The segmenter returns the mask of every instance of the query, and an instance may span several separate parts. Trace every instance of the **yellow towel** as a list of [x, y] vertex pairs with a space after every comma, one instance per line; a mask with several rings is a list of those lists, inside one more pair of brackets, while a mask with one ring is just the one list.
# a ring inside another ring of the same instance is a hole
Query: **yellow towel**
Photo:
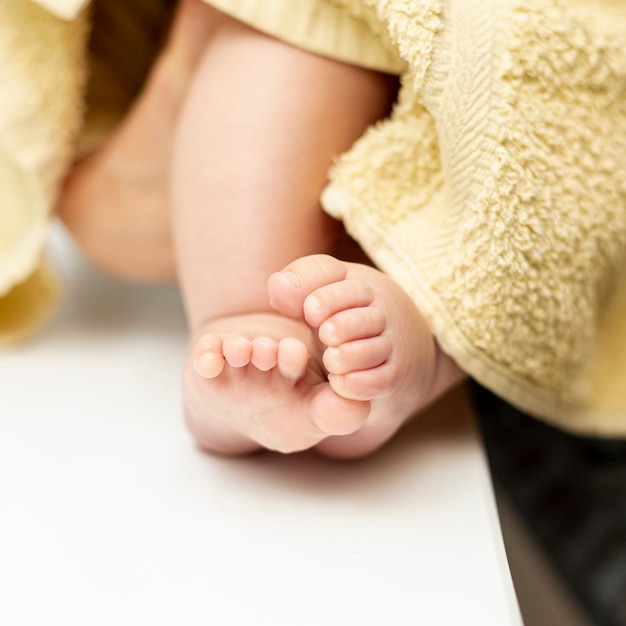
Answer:
[[21, 340], [40, 327], [54, 310], [61, 288], [43, 257], [51, 214], [63, 180], [76, 157], [97, 147], [119, 120], [141, 86], [168, 25], [173, 5], [172, 0], [133, 0], [122, 3], [110, 0], [0, 0], [0, 175], [0, 344]]
[[21, 338], [38, 327], [54, 308], [58, 295], [58, 287], [42, 259], [50, 213], [64, 176], [74, 155], [74, 143], [82, 121], [83, 86], [85, 79], [85, 49], [87, 37], [87, 23], [78, 3], [61, 2], [60, 7], [71, 19], [65, 19], [29, 0], [1, 0], [0, 5], [0, 182], [0, 344]]
[[[390, 118], [372, 127], [337, 163], [322, 199], [325, 209], [344, 223], [374, 261], [404, 287], [427, 318], [439, 342], [471, 375], [512, 403], [565, 429], [598, 436], [626, 435], [626, 161], [626, 3], [618, 0], [341, 0], [323, 0], [341, 11], [323, 13], [365, 22], [369, 35], [379, 36], [389, 71], [403, 69], [400, 97]], [[80, 11], [75, 20], [63, 20], [26, 0], [2, 0], [0, 7], [0, 89], [21, 99], [12, 115], [33, 121], [31, 129], [14, 121], [0, 102], [0, 184], [12, 186], [10, 203], [0, 204], [0, 222], [28, 235], [0, 265], [0, 287], [6, 295], [0, 305], [0, 335], [18, 336], [4, 320], [15, 319], [24, 329], [31, 305], [20, 304], [23, 314], [6, 316], [2, 309], [30, 268], [38, 264], [42, 229], [78, 125], [85, 30]], [[31, 276], [48, 287], [23, 292], [48, 303], [52, 296], [44, 270]], [[336, 37], [323, 38], [323, 54], [349, 59]], [[57, 0], [66, 7], [79, 7], [79, 0]], [[231, 0], [242, 7], [252, 2]], [[273, 34], [291, 40], [278, 29]], [[68, 65], [77, 69], [68, 77]]]
[[[626, 435], [626, 3], [618, 0], [357, 0], [205, 0], [219, 8], [286, 41], [343, 60], [401, 73], [403, 87], [391, 118], [370, 129], [337, 163], [321, 201], [325, 209], [343, 223], [377, 265], [403, 285], [427, 318], [440, 344], [469, 374], [517, 406], [562, 428], [591, 435]], [[375, 64], [361, 54], [362, 47], [374, 46]]]
[[514, 404], [565, 429], [590, 435], [626, 435], [626, 3], [617, 0], [586, 3], [575, 0], [332, 0], [354, 14], [367, 10], [387, 28], [389, 36], [410, 68], [404, 74], [400, 98], [391, 118], [370, 129], [340, 161], [323, 196], [324, 207], [343, 222], [378, 266], [395, 278], [412, 296], [426, 316], [442, 347], [471, 375]]

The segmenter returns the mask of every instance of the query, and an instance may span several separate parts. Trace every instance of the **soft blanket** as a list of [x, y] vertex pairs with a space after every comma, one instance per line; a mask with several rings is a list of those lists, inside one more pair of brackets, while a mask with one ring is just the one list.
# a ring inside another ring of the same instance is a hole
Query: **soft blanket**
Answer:
[[570, 431], [626, 437], [626, 2], [609, 0], [590, 3], [574, 0], [332, 0], [337, 4], [383, 28], [407, 65], [400, 97], [391, 118], [371, 129], [338, 164], [322, 200], [327, 210], [342, 221], [379, 267], [392, 276], [413, 296], [443, 348], [472, 376], [517, 406]]
[[[600, 436], [626, 436], [626, 17], [626, 3], [618, 0], [329, 0], [325, 2], [364, 22], [404, 68], [399, 99], [390, 117], [371, 128], [336, 164], [322, 199], [325, 210], [342, 221], [376, 264], [404, 287], [427, 318], [439, 343], [470, 375], [517, 406], [566, 430]], [[81, 117], [86, 31], [82, 2], [67, 0], [2, 0], [0, 7], [0, 241], [0, 335], [6, 340], [30, 330], [50, 307], [54, 290], [40, 261], [48, 215], [62, 176], [69, 166]]]

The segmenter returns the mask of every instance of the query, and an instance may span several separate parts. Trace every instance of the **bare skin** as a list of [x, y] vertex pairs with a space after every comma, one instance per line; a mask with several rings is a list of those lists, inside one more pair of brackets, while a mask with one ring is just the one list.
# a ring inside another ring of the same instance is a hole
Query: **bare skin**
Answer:
[[[339, 226], [323, 214], [318, 199], [333, 159], [351, 145], [368, 125], [385, 115], [393, 98], [393, 81], [383, 75], [344, 65], [286, 46], [213, 11], [198, 0], [182, 0], [169, 41], [133, 110], [104, 147], [73, 170], [60, 205], [60, 214], [86, 253], [100, 266], [126, 279], [146, 281], [180, 280], [191, 332], [191, 354], [183, 374], [186, 421], [199, 446], [218, 453], [241, 454], [264, 448], [289, 452], [312, 448], [335, 457], [358, 457], [380, 447], [404, 421], [461, 379], [462, 373], [438, 348], [414, 303], [391, 279], [366, 264], [346, 263], [327, 255], [337, 251]], [[250, 115], [250, 92], [254, 94], [254, 116]], [[288, 85], [289, 98], [279, 97]]]
[[165, 47], [158, 58], [142, 92], [123, 121], [102, 147], [76, 164], [69, 176], [57, 208], [60, 216], [87, 256], [105, 270], [125, 280], [145, 282], [169, 283], [177, 280], [169, 211], [169, 186], [174, 133], [180, 110], [201, 55], [220, 21], [220, 15], [199, 0], [182, 0]]
[[[341, 458], [360, 457], [380, 447], [407, 420], [465, 377], [455, 363], [440, 350], [420, 313], [405, 292], [387, 276], [370, 266], [342, 261], [324, 254], [300, 258], [268, 279], [269, 298], [280, 315], [270, 319], [245, 316], [212, 322], [198, 340], [185, 376], [193, 392], [187, 396], [187, 421], [198, 442], [208, 449], [224, 453], [250, 452], [261, 447], [290, 452], [313, 447], [325, 455]], [[236, 395], [235, 389], [244, 389], [255, 398]], [[285, 317], [296, 322], [290, 326], [285, 323]], [[238, 397], [238, 406], [233, 407], [233, 399]]]

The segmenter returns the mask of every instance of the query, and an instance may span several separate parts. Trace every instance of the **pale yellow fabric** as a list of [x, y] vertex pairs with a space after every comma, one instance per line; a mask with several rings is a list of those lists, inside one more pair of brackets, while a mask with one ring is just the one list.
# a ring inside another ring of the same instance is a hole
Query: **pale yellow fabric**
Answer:
[[35, 268], [26, 279], [18, 284], [7, 294], [0, 298], [0, 347], [27, 339], [43, 326], [55, 311], [61, 295], [61, 287], [55, 274], [45, 260], [36, 261]]
[[369, 131], [338, 163], [322, 201], [328, 211], [344, 222], [372, 259], [412, 295], [444, 349], [471, 375], [514, 404], [565, 429], [588, 434], [626, 436], [626, 60], [626, 4], [618, 0], [588, 3], [559, 0], [462, 0], [410, 2], [377, 0], [336, 0], [356, 12], [369, 7], [385, 25], [410, 69], [404, 74], [402, 92], [392, 117]]
[[50, 12], [57, 17], [66, 20], [75, 20], [79, 15], [87, 6], [89, 4], [89, 0], [32, 0], [34, 2]]
[[[626, 3], [617, 0], [389, 0], [326, 0], [323, 5], [340, 9], [341, 23], [358, 23], [380, 39], [378, 47], [401, 59], [396, 68], [404, 67], [400, 97], [391, 117], [372, 128], [338, 161], [322, 200], [327, 212], [341, 219], [375, 262], [402, 285], [425, 314], [440, 344], [475, 378], [512, 403], [563, 428], [592, 435], [626, 437]], [[16, 76], [26, 103], [39, 103], [39, 108], [23, 109], [38, 132], [24, 135], [26, 147], [42, 130], [48, 139], [31, 150], [6, 140], [9, 124], [0, 130], [4, 159], [23, 171], [13, 195], [36, 198], [36, 186], [49, 202], [64, 165], [79, 106], [74, 99], [80, 79], [64, 83], [66, 70], [81, 67], [66, 37], [45, 48], [45, 58], [27, 51], [44, 49], [27, 38], [15, 49], [15, 32], [24, 33], [25, 28], [6, 28], [9, 9], [28, 5], [30, 0], [1, 0], [0, 5], [0, 72], [28, 54], [37, 70], [26, 67], [0, 75], [0, 88]], [[32, 82], [38, 71], [52, 77], [38, 85], [43, 93], [55, 93], [53, 111], [69, 110], [74, 121], [57, 119], [59, 133], [49, 133], [50, 111], [33, 95]], [[318, 52], [347, 60], [333, 35]], [[309, 34], [289, 35], [266, 30], [311, 50]], [[30, 220], [42, 224], [36, 201], [16, 228]], [[331, 25], [330, 12], [318, 24], [337, 33], [345, 26]], [[60, 161], [41, 157], [41, 146], [61, 155]], [[24, 163], [15, 157], [19, 147], [32, 160]], [[5, 319], [24, 319], [3, 315], [0, 300], [0, 332]], [[29, 252], [33, 269], [40, 259]], [[46, 22], [56, 32], [57, 22]]]
[[46, 239], [48, 223], [48, 206], [40, 185], [33, 174], [20, 166], [9, 149], [0, 142], [0, 188], [2, 195], [0, 205], [0, 298], [5, 297], [15, 285], [27, 279], [39, 258]]
[[42, 259], [50, 213], [61, 183], [74, 155], [75, 140], [82, 121], [82, 100], [85, 75], [85, 49], [88, 31], [84, 14], [78, 15], [75, 20], [62, 19], [29, 0], [1, 0], [0, 5], [0, 184], [0, 343], [21, 339], [46, 319], [56, 304], [58, 290]]
[[45, 259], [44, 253], [51, 213], [63, 179], [75, 158], [97, 146], [120, 118], [141, 86], [168, 26], [174, 2], [170, 0], [137, 0], [121, 3], [103, 0], [0, 0], [0, 186], [0, 345], [20, 340], [34, 331], [50, 317], [58, 301], [60, 289]]
[[[371, 258], [413, 296], [443, 347], [474, 377], [513, 403], [568, 430], [590, 434], [626, 436], [626, 138], [626, 4], [618, 0], [587, 3], [577, 0], [336, 0], [306, 2], [270, 0], [211, 0], [212, 4], [284, 40], [310, 48], [311, 15], [332, 34], [339, 28], [325, 12], [331, 5], [363, 24], [387, 46], [389, 41], [406, 66], [400, 98], [391, 118], [371, 130], [339, 161], [322, 201], [329, 213], [343, 221]], [[330, 35], [322, 48], [323, 53], [347, 60]], [[304, 29], [292, 27], [303, 14]]]
[[387, 37], [387, 33], [377, 20], [367, 20], [358, 15], [352, 15], [324, 0], [203, 0], [215, 8], [268, 34], [307, 50], [349, 63], [389, 73], [399, 74], [405, 67], [405, 63]]

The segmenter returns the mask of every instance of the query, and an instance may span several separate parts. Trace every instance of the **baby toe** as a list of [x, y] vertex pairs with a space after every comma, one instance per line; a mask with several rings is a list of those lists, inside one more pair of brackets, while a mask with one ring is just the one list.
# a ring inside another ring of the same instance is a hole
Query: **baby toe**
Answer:
[[286, 378], [297, 380], [303, 376], [306, 370], [309, 359], [309, 351], [306, 345], [301, 341], [293, 337], [285, 337], [278, 342], [277, 353], [277, 363], [280, 374]]
[[334, 347], [330, 347], [325, 350], [323, 356], [323, 363], [330, 374], [345, 374], [352, 371], [368, 370], [376, 367], [386, 362], [391, 352], [390, 342], [383, 336], [379, 336], [362, 340], [351, 341]]
[[330, 317], [321, 324], [318, 331], [318, 337], [323, 344], [329, 346], [335, 346], [358, 339], [372, 338], [381, 334], [386, 326], [386, 316], [378, 309], [371, 306], [365, 306], [344, 310]]
[[222, 340], [219, 336], [212, 334], [202, 335], [194, 347], [191, 359], [195, 370], [204, 378], [213, 378], [219, 375], [223, 371], [224, 365], [224, 357], [222, 349]]
[[231, 333], [223, 340], [223, 352], [224, 358], [229, 365], [236, 368], [244, 367], [250, 363], [252, 356], [252, 338], [248, 335], [244, 333]]
[[375, 295], [371, 287], [362, 281], [358, 280], [343, 280], [319, 288], [312, 292], [305, 300], [303, 306], [304, 317], [311, 326], [318, 327], [331, 316], [341, 311], [348, 309], [368, 306], [373, 302]]
[[312, 292], [321, 287], [344, 279], [347, 272], [346, 264], [328, 255], [312, 255], [298, 259], [287, 266], [281, 271], [271, 275], [268, 281], [268, 291], [271, 305], [284, 315], [294, 318], [302, 317], [304, 301]]
[[250, 361], [255, 367], [261, 371], [268, 371], [277, 366], [278, 354], [278, 343], [274, 338], [265, 336], [255, 337], [252, 341], [252, 353]]
[[339, 435], [343, 436], [351, 434], [361, 428], [368, 418], [371, 406], [369, 402], [360, 402], [337, 395], [331, 388], [324, 386], [317, 394], [312, 403], [310, 412], [313, 422], [318, 429], [327, 436]]
[[379, 399], [387, 397], [395, 391], [397, 378], [397, 374], [387, 362], [379, 366], [368, 370], [352, 371], [342, 374], [329, 374], [328, 379], [331, 386], [338, 395], [349, 399], [363, 401]]

